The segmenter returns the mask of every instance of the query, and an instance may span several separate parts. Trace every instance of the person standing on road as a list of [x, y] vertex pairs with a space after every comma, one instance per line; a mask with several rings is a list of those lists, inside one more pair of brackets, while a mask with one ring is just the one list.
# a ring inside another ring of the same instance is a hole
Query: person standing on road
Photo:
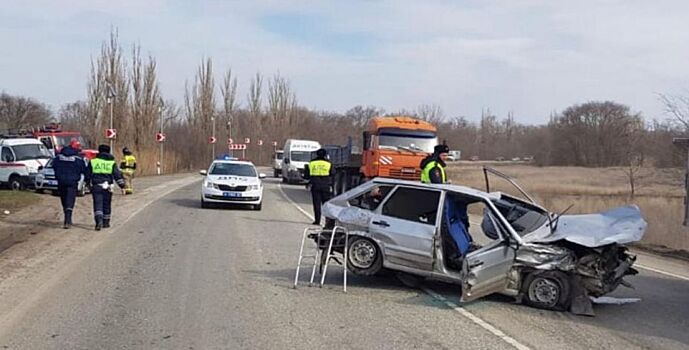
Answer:
[[449, 151], [449, 147], [443, 144], [434, 146], [434, 153], [423, 159], [420, 165], [422, 173], [421, 174], [421, 183], [431, 183], [438, 184], [447, 183], [446, 166], [445, 162]]
[[86, 164], [83, 158], [79, 156], [81, 146], [78, 140], [72, 139], [69, 145], [64, 147], [60, 152], [52, 161], [52, 165], [55, 176], [58, 182], [58, 190], [64, 214], [64, 218], [63, 229], [69, 229], [72, 224], [72, 215], [76, 200], [79, 182], [83, 176], [86, 176], [87, 169]]
[[136, 169], [136, 159], [130, 150], [125, 146], [122, 151], [124, 155], [124, 160], [120, 164], [120, 166], [125, 183], [125, 194], [133, 194], [133, 181], [134, 173]]
[[316, 151], [316, 158], [310, 161], [305, 167], [305, 177], [309, 182], [308, 187], [309, 185], [311, 191], [314, 214], [314, 225], [320, 225], [321, 217], [321, 206], [331, 198], [334, 169], [330, 161], [327, 160], [327, 151], [324, 149], [320, 149]]
[[87, 177], [88, 181], [91, 185], [91, 191], [93, 199], [95, 226], [95, 231], [110, 227], [112, 191], [115, 183], [121, 188], [123, 194], [125, 194], [125, 184], [120, 171], [117, 166], [114, 157], [110, 152], [110, 146], [101, 144], [98, 148], [98, 153], [95, 158], [90, 161], [87, 173]]

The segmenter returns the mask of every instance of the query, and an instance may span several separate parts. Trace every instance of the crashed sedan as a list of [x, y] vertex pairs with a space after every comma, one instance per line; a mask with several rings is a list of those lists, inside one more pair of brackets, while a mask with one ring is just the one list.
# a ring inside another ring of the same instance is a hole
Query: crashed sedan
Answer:
[[[613, 292], [620, 284], [629, 286], [623, 277], [638, 273], [632, 266], [636, 258], [629, 254], [624, 244], [640, 240], [647, 226], [637, 206], [622, 207], [598, 214], [580, 215], [553, 214], [529, 200], [499, 192], [486, 192], [467, 187], [445, 184], [428, 184], [392, 179], [376, 178], [330, 200], [324, 207], [328, 227], [341, 226], [349, 231], [347, 269], [357, 275], [375, 275], [384, 268], [435, 280], [461, 285], [461, 301], [470, 301], [494, 293], [509, 295], [528, 305], [551, 310], [569, 310], [575, 314], [594, 315], [590, 298]], [[343, 246], [337, 246], [335, 250], [343, 254]]]

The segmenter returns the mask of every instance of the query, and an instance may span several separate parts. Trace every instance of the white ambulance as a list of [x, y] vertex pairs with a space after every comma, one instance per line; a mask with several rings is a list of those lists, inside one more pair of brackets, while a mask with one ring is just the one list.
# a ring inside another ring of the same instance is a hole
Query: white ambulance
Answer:
[[0, 140], [0, 185], [6, 186], [16, 190], [32, 186], [40, 167], [44, 167], [51, 157], [50, 153], [43, 143], [37, 139], [29, 138], [6, 138]]

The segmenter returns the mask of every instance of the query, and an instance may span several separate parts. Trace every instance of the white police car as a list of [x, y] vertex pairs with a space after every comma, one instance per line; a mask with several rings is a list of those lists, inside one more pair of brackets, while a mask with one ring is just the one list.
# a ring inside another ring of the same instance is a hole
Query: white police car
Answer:
[[258, 173], [253, 163], [246, 161], [240, 161], [235, 158], [223, 157], [223, 158], [213, 161], [208, 170], [202, 170], [200, 173], [205, 176], [201, 190], [201, 204], [202, 208], [207, 208], [213, 204], [245, 204], [250, 205], [256, 210], [261, 210], [263, 191], [262, 180], [266, 175], [262, 173]]

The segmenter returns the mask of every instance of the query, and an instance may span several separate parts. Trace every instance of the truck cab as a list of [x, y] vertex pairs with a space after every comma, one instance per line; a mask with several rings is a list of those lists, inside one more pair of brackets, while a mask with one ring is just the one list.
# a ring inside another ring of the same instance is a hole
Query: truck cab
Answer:
[[418, 181], [421, 174], [420, 163], [423, 158], [430, 154], [438, 143], [436, 127], [429, 123], [415, 118], [403, 116], [373, 118], [370, 122], [368, 129], [364, 134], [364, 141], [361, 167], [360, 172], [364, 178], [385, 177]]
[[63, 131], [60, 124], [56, 123], [52, 123], [39, 128], [32, 133], [34, 137], [42, 142], [51, 154], [54, 156], [58, 154], [62, 148], [69, 145], [72, 139], [76, 139], [80, 143], [82, 148], [81, 155], [85, 158], [90, 160], [96, 156], [97, 152], [96, 150], [90, 149], [88, 144], [79, 131]]
[[276, 150], [274, 154], [272, 159], [273, 167], [273, 173], [276, 178], [282, 175], [282, 161], [284, 153], [283, 150]]

